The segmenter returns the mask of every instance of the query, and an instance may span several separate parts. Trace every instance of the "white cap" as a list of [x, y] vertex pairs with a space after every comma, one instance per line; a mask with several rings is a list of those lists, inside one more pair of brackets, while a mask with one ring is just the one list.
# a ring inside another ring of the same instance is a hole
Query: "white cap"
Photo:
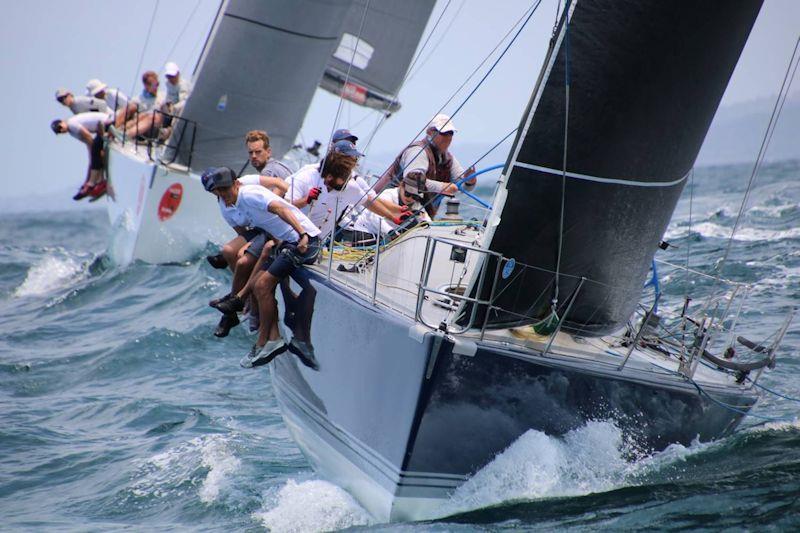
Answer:
[[454, 132], [458, 131], [455, 127], [449, 116], [444, 114], [437, 114], [431, 121], [428, 126], [428, 128], [433, 128], [441, 133]]
[[56, 92], [55, 94], [55, 98], [58, 99], [62, 98], [70, 94], [73, 94], [67, 89], [63, 88], [59, 88]]
[[173, 62], [167, 62], [164, 67], [164, 72], [166, 76], [175, 76], [179, 74], [179, 68], [177, 64]]
[[103, 83], [98, 79], [90, 79], [86, 85], [86, 94], [90, 96], [95, 96], [107, 88], [107, 84]]

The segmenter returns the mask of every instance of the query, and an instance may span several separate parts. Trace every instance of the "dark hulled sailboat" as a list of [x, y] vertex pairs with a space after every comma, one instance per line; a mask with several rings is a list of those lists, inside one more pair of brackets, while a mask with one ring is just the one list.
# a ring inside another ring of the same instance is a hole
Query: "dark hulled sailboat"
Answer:
[[[592, 420], [611, 420], [644, 450], [659, 450], [671, 444], [714, 439], [732, 432], [758, 397], [741, 376], [772, 363], [784, 327], [764, 358], [749, 367], [715, 358], [710, 349], [711, 323], [700, 317], [687, 326], [688, 344], [673, 344], [653, 333], [657, 319], [648, 315], [647, 327], [625, 329], [640, 298], [647, 271], [756, 16], [761, 2], [733, 2], [722, 11], [717, 2], [666, 3], [659, 0], [572, 0], [564, 11], [508, 160], [486, 228], [435, 224], [409, 233], [356, 268], [337, 269], [345, 260], [333, 256], [307, 272], [317, 293], [311, 335], [320, 369], [310, 369], [290, 354], [277, 358], [271, 367], [276, 393], [287, 424], [304, 453], [319, 472], [353, 493], [373, 514], [383, 519], [416, 519], [436, 515], [441, 500], [529, 429], [557, 437]], [[545, 335], [536, 335], [528, 325], [539, 323], [554, 311], [560, 321]]]

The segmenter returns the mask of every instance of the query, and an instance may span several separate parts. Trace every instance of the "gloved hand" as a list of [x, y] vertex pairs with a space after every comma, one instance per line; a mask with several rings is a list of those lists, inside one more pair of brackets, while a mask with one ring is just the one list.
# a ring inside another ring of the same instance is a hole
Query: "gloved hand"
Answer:
[[393, 218], [394, 224], [398, 225], [402, 224], [409, 219], [414, 215], [408, 210], [407, 206], [402, 206], [407, 208], [404, 211], [401, 207], [401, 212], [399, 216]]
[[310, 204], [311, 203], [318, 198], [321, 192], [321, 188], [317, 187], [311, 188], [306, 198], [306, 203]]

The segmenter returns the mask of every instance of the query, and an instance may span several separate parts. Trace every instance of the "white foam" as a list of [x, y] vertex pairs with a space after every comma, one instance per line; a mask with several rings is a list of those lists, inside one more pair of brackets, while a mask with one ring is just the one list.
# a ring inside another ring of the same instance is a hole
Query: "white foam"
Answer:
[[253, 514], [253, 518], [259, 521], [269, 530], [275, 532], [290, 532], [295, 533], [317, 531], [331, 531], [355, 526], [372, 524], [372, 518], [347, 492], [335, 485], [321, 480], [296, 481], [290, 478], [281, 488], [266, 495], [264, 509]]
[[226, 492], [230, 487], [232, 476], [240, 468], [241, 462], [236, 456], [232, 454], [226, 441], [221, 439], [216, 439], [205, 443], [201, 451], [202, 465], [209, 470], [199, 490], [200, 499], [205, 503], [211, 503], [217, 500], [220, 494]]
[[199, 485], [197, 491], [201, 501], [208, 504], [219, 500], [232, 486], [232, 476], [240, 467], [240, 460], [231, 452], [229, 442], [230, 437], [217, 434], [195, 438], [159, 453], [140, 463], [131, 492], [135, 497], [162, 497], [167, 494], [181, 495]]
[[781, 205], [767, 206], [754, 206], [747, 210], [750, 213], [758, 214], [773, 218], [780, 218], [785, 212], [797, 209], [800, 205], [796, 204], [779, 204]]
[[513, 501], [578, 496], [611, 490], [640, 483], [639, 479], [672, 463], [685, 461], [687, 457], [705, 450], [710, 445], [694, 443], [689, 447], [674, 445], [657, 454], [630, 461], [626, 457], [637, 453], [625, 441], [621, 430], [612, 423], [605, 421], [592, 421], [560, 438], [551, 437], [539, 431], [529, 430], [509, 447], [455, 491], [451, 499], [442, 506], [436, 515], [441, 517]]
[[[747, 242], [762, 241], [776, 241], [800, 237], [800, 227], [796, 227], [784, 230], [777, 230], [763, 229], [748, 227], [743, 227], [738, 229], [734, 236], [734, 240]], [[704, 237], [710, 238], [729, 239], [731, 234], [731, 228], [726, 227], [712, 222], [702, 222], [692, 226], [690, 230], [694, 233], [698, 233]], [[669, 228], [665, 236], [668, 239], [674, 239], [687, 236], [689, 232], [689, 227], [683, 225]]]
[[81, 263], [67, 256], [58, 256], [48, 255], [43, 257], [35, 264], [29, 268], [26, 278], [13, 294], [18, 297], [42, 296], [76, 282], [85, 277], [86, 273]]
[[623, 445], [622, 432], [610, 422], [589, 422], [584, 426], [569, 433], [561, 439], [551, 437], [539, 431], [529, 430], [457, 490], [441, 510], [443, 516], [515, 500], [528, 500], [552, 497], [574, 496], [610, 490], [621, 485], [631, 466], [623, 457]]

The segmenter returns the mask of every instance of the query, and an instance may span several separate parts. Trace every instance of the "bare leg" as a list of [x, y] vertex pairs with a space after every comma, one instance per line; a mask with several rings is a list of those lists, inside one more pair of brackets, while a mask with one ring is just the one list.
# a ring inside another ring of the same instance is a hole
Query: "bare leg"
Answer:
[[279, 281], [277, 278], [268, 272], [262, 272], [257, 278], [255, 282], [255, 293], [258, 299], [260, 318], [260, 324], [257, 345], [264, 346], [268, 340], [277, 340], [279, 337], [277, 319], [278, 321], [277, 304], [275, 297], [275, 290]]
[[236, 263], [238, 258], [238, 252], [247, 241], [240, 235], [239, 235], [224, 245], [221, 252], [228, 264], [232, 272], [235, 272]]
[[237, 294], [241, 297], [243, 297], [244, 290], [254, 270], [254, 267], [259, 260], [251, 254], [245, 253], [237, 260], [232, 281], [232, 293]]

